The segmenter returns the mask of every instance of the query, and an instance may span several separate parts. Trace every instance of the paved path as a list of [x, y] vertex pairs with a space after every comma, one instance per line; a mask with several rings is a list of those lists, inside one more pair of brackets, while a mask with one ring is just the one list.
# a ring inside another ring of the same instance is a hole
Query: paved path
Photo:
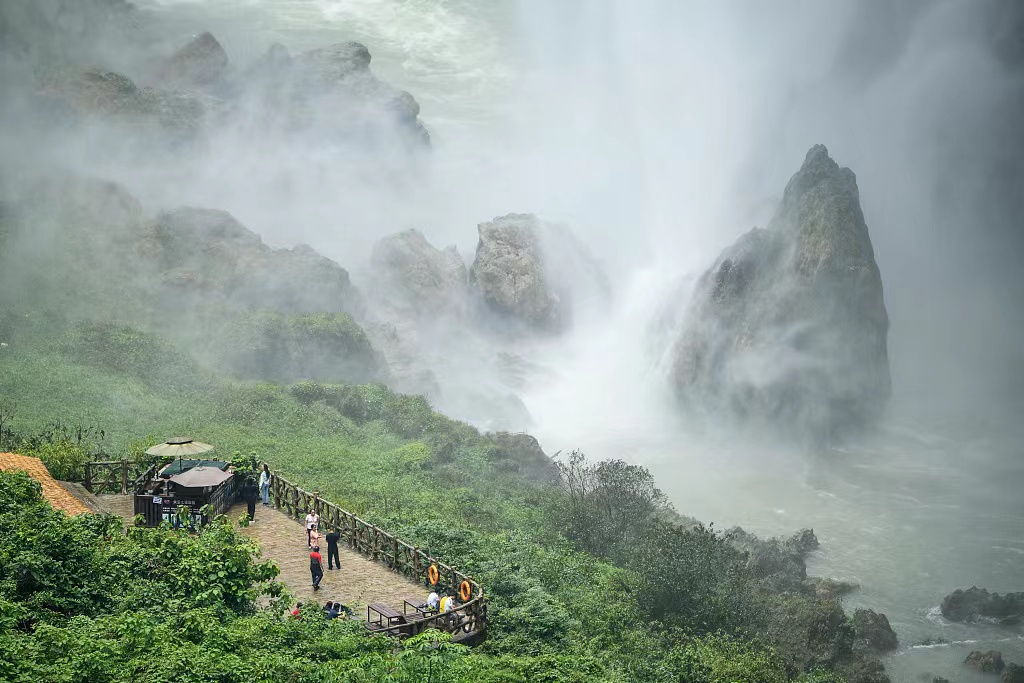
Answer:
[[[304, 527], [300, 522], [273, 507], [257, 504], [256, 523], [239, 531], [244, 535], [258, 541], [264, 558], [273, 560], [281, 570], [279, 578], [301, 602], [313, 601], [322, 604], [329, 600], [341, 602], [354, 610], [354, 615], [366, 619], [366, 604], [371, 603], [384, 603], [401, 612], [404, 598], [416, 603], [424, 603], [428, 591], [424, 587], [387, 567], [341, 545], [339, 551], [341, 569], [327, 570], [326, 542], [321, 539], [321, 552], [324, 564], [324, 577], [317, 592], [312, 591], [309, 557]], [[227, 515], [234, 525], [245, 510], [245, 505], [235, 505]]]
[[[241, 534], [258, 542], [264, 559], [273, 560], [281, 570], [278, 579], [286, 585], [298, 601], [322, 604], [328, 601], [338, 601], [350, 607], [355, 617], [365, 619], [367, 603], [382, 603], [402, 612], [403, 599], [416, 603], [425, 602], [427, 591], [424, 587], [387, 567], [341, 545], [339, 550], [341, 569], [327, 570], [326, 542], [322, 541], [321, 553], [324, 561], [324, 577], [317, 592], [312, 591], [308, 549], [303, 524], [271, 506], [257, 504], [256, 523], [242, 529], [238, 528], [237, 521], [245, 510], [245, 505], [236, 505], [228, 512], [228, 519]], [[134, 512], [132, 495], [92, 495], [80, 485], [61, 482], [67, 490], [91, 510], [116, 514], [130, 524]]]

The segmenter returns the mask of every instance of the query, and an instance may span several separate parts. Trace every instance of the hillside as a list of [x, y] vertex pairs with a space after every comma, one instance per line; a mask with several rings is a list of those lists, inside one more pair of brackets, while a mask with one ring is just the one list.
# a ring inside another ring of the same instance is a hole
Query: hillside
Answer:
[[[423, 398], [395, 394], [378, 385], [240, 383], [202, 371], [165, 339], [123, 326], [118, 335], [130, 345], [91, 345], [96, 336], [82, 333], [83, 323], [68, 327], [30, 316], [17, 323], [17, 341], [0, 352], [0, 391], [7, 411], [1, 440], [43, 458], [60, 477], [73, 478], [85, 458], [131, 456], [167, 434], [188, 433], [215, 444], [223, 455], [252, 452], [295, 481], [473, 573], [486, 588], [491, 604], [489, 638], [480, 649], [452, 654], [458, 662], [442, 680], [533, 680], [543, 673], [547, 680], [719, 680], [723, 674], [736, 681], [839, 680], [807, 671], [839, 668], [853, 681], [885, 680], [876, 664], [857, 647], [854, 631], [834, 596], [816, 596], [812, 583], [804, 580], [803, 557], [811, 548], [734, 536], [688, 523], [670, 508], [644, 469], [615, 462], [590, 464], [579, 453], [556, 467], [529, 436], [480, 434], [476, 429], [433, 412]], [[309, 625], [312, 637], [354, 672], [338, 679], [343, 668], [310, 663], [306, 674], [325, 680], [376, 680], [375, 665], [326, 643], [342, 635], [327, 624]], [[281, 628], [270, 613], [219, 617], [224, 628]], [[6, 621], [1, 637], [17, 641], [16, 653], [40, 646], [33, 632]], [[89, 611], [91, 638], [110, 638], [124, 646], [123, 635], [99, 636], [113, 612]], [[48, 617], [57, 629], [71, 629], [73, 610]], [[80, 652], [70, 652], [62, 662], [71, 671], [83, 672]], [[181, 613], [152, 616], [169, 629]], [[126, 680], [113, 667], [97, 680]], [[34, 671], [22, 662], [7, 662], [8, 671]], [[198, 674], [213, 676], [218, 667], [199, 664]], [[266, 655], [256, 647], [249, 656], [253, 662]], [[344, 630], [344, 638], [361, 638], [359, 631]]]

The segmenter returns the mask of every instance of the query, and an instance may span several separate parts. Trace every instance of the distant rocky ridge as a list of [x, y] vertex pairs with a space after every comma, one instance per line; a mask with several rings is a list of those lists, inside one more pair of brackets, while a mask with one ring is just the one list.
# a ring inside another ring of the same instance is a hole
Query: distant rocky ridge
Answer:
[[821, 438], [862, 426], [881, 415], [891, 392], [887, 345], [888, 319], [883, 299], [881, 279], [859, 202], [859, 193], [853, 171], [838, 167], [821, 144], [809, 151], [799, 172], [788, 182], [781, 205], [767, 228], [754, 228], [721, 254], [713, 266], [699, 280], [674, 351], [673, 381], [683, 402], [695, 409], [727, 412], [747, 421], [765, 422], [780, 430]]
[[139, 143], [145, 145], [166, 140], [174, 143], [246, 124], [287, 136], [312, 135], [322, 143], [349, 143], [372, 152], [405, 154], [429, 147], [429, 135], [419, 118], [419, 106], [414, 97], [379, 80], [370, 70], [370, 54], [366, 47], [356, 42], [338, 43], [292, 56], [284, 46], [275, 45], [246, 69], [234, 68], [217, 39], [207, 31], [164, 59], [154, 59], [155, 64], [133, 79], [126, 74], [101, 68], [81, 69], [72, 64], [49, 70], [33, 95], [58, 121], [129, 125], [131, 130], [143, 133]]
[[35, 183], [14, 205], [16, 220], [5, 223], [6, 247], [0, 255], [0, 285], [7, 303], [73, 318], [128, 322], [159, 331], [192, 349], [227, 373], [246, 378], [288, 382], [306, 378], [330, 381], [375, 381], [387, 378], [386, 362], [374, 348], [356, 320], [363, 313], [363, 299], [345, 269], [306, 246], [274, 250], [225, 211], [185, 207], [147, 216], [139, 203], [123, 188], [113, 183], [66, 175]]

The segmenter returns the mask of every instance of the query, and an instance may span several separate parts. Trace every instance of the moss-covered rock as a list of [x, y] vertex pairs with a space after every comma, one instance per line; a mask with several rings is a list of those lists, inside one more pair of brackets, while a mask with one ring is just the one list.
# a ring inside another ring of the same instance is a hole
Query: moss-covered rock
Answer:
[[378, 381], [386, 376], [386, 365], [374, 350], [362, 329], [345, 313], [324, 313], [290, 316], [272, 312], [243, 313], [231, 319], [219, 334], [216, 355], [219, 369], [236, 377], [288, 383], [303, 380], [362, 382]]
[[891, 393], [887, 345], [888, 319], [883, 299], [881, 278], [859, 202], [859, 193], [853, 172], [836, 164], [819, 144], [809, 151], [801, 169], [789, 181], [781, 204], [767, 229], [753, 229], [728, 248], [699, 280], [675, 352], [673, 378], [682, 399], [690, 408], [732, 413], [744, 420], [762, 422], [785, 432], [821, 438], [863, 426], [880, 415]]

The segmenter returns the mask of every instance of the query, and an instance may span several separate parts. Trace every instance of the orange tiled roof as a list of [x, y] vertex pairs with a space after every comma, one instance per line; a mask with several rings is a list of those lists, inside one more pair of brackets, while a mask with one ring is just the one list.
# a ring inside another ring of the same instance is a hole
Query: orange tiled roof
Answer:
[[91, 511], [55, 480], [51, 476], [41, 461], [37, 458], [10, 453], [0, 453], [0, 470], [22, 470], [41, 483], [43, 497], [47, 499], [55, 509], [59, 509], [72, 516]]

